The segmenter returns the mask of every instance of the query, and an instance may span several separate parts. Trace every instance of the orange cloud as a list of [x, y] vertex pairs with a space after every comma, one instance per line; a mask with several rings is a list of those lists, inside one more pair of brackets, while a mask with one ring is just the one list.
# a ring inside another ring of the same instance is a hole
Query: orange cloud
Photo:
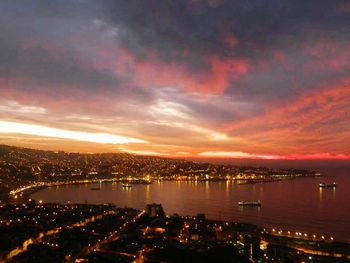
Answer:
[[[224, 128], [224, 132], [234, 134], [239, 133], [242, 137], [251, 142], [251, 146], [246, 148], [262, 147], [269, 150], [269, 152], [279, 153], [296, 152], [299, 159], [303, 156], [308, 157], [304, 153], [311, 154], [316, 153], [314, 157], [317, 158], [317, 153], [322, 152], [334, 151], [339, 153], [338, 158], [344, 158], [339, 151], [341, 148], [345, 153], [349, 154], [350, 145], [344, 145], [344, 142], [349, 142], [350, 133], [345, 123], [350, 123], [350, 117], [348, 113], [348, 103], [350, 100], [350, 79], [346, 79], [333, 86], [324, 85], [310, 93], [305, 93], [298, 98], [283, 105], [277, 103], [266, 106], [263, 113], [255, 117], [229, 124]], [[322, 158], [327, 157], [327, 155], [322, 155]], [[334, 158], [330, 154], [329, 158]]]
[[175, 63], [168, 63], [162, 62], [155, 58], [150, 59], [136, 63], [133, 67], [135, 71], [135, 81], [138, 85], [142, 85], [147, 87], [158, 86], [164, 87], [171, 86], [178, 87], [190, 92], [202, 92], [212, 94], [221, 94], [228, 86], [231, 80], [235, 79], [247, 73], [248, 69], [248, 62], [243, 59], [220, 59], [216, 57], [207, 58], [211, 70], [200, 73], [191, 73], [182, 65]]
[[258, 154], [247, 153], [245, 152], [225, 152], [217, 151], [219, 152], [212, 151], [214, 152], [204, 152], [197, 154], [202, 157], [217, 158], [222, 158], [245, 159], [252, 159], [275, 160], [346, 160], [350, 159], [350, 155], [340, 154], [321, 153], [309, 154], [303, 154], [281, 155]]

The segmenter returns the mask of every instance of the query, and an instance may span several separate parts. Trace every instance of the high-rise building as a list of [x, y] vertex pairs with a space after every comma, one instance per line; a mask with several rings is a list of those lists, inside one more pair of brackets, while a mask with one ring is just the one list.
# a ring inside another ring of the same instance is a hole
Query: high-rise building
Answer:
[[154, 204], [150, 204], [146, 205], [146, 213], [151, 217], [164, 217], [165, 215], [164, 211], [161, 204], [160, 204], [152, 203]]

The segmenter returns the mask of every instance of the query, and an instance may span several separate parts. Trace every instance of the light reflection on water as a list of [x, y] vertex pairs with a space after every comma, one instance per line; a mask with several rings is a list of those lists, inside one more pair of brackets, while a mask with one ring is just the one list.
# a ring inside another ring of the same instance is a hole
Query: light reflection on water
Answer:
[[[162, 203], [167, 214], [177, 213], [183, 215], [194, 215], [198, 213], [205, 213], [208, 218], [225, 220], [250, 222], [261, 226], [272, 227], [279, 227], [285, 230], [304, 231], [317, 234], [333, 235], [339, 240], [348, 240], [350, 236], [350, 209], [345, 208], [350, 202], [348, 191], [350, 184], [350, 177], [341, 173], [329, 179], [337, 181], [338, 185], [337, 189], [329, 188], [322, 189], [318, 187], [319, 178], [306, 178], [261, 184], [253, 184], [239, 185], [233, 182], [226, 181], [216, 182], [176, 182], [172, 181], [156, 182], [151, 185], [135, 185], [131, 188], [123, 188], [120, 183], [111, 183], [91, 185], [72, 185], [59, 187], [47, 188], [32, 195], [32, 198], [46, 202], [59, 202], [64, 203], [69, 200], [73, 203], [114, 203], [119, 206], [127, 206], [142, 209], [148, 203]], [[250, 201], [262, 200], [262, 207], [238, 207], [237, 202], [241, 200]], [[101, 191], [92, 191], [91, 187], [101, 187]]]

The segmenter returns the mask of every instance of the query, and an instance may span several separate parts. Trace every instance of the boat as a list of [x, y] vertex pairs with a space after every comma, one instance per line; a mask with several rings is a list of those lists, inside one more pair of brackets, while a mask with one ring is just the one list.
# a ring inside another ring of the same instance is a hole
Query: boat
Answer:
[[322, 188], [333, 187], [334, 189], [337, 185], [336, 182], [330, 183], [332, 184], [327, 184], [323, 182], [319, 184], [319, 187]]
[[123, 184], [122, 185], [123, 188], [128, 188], [132, 187], [132, 185], [127, 183]]
[[100, 188], [98, 187], [92, 187], [94, 188], [90, 188], [90, 190], [100, 190]]
[[256, 206], [260, 207], [261, 205], [260, 199], [259, 201], [239, 201], [238, 204], [240, 206]]

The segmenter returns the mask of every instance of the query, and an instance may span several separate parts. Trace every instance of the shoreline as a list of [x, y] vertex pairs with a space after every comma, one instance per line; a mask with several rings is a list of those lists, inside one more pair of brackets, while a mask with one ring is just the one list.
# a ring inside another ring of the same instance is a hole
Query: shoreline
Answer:
[[[31, 195], [45, 188], [66, 186], [67, 185], [92, 184], [101, 183], [112, 183], [117, 182], [121, 183], [126, 182], [141, 180], [146, 180], [142, 178], [135, 178], [131, 179], [127, 178], [102, 178], [100, 179], [69, 181], [45, 182], [39, 182], [33, 185], [29, 185], [21, 188], [10, 191], [10, 203], [16, 203], [25, 201], [29, 201]], [[315, 177], [320, 177], [319, 175], [311, 174], [310, 175], [298, 176], [289, 176], [286, 178], [270, 178], [266, 179], [244, 178], [229, 178], [231, 179], [223, 178], [195, 179], [191, 179], [163, 178], [152, 178], [149, 180], [153, 183], [154, 182], [168, 181], [185, 182], [225, 182], [229, 181], [234, 182], [238, 185], [257, 184], [276, 182], [287, 180], [306, 178]]]

